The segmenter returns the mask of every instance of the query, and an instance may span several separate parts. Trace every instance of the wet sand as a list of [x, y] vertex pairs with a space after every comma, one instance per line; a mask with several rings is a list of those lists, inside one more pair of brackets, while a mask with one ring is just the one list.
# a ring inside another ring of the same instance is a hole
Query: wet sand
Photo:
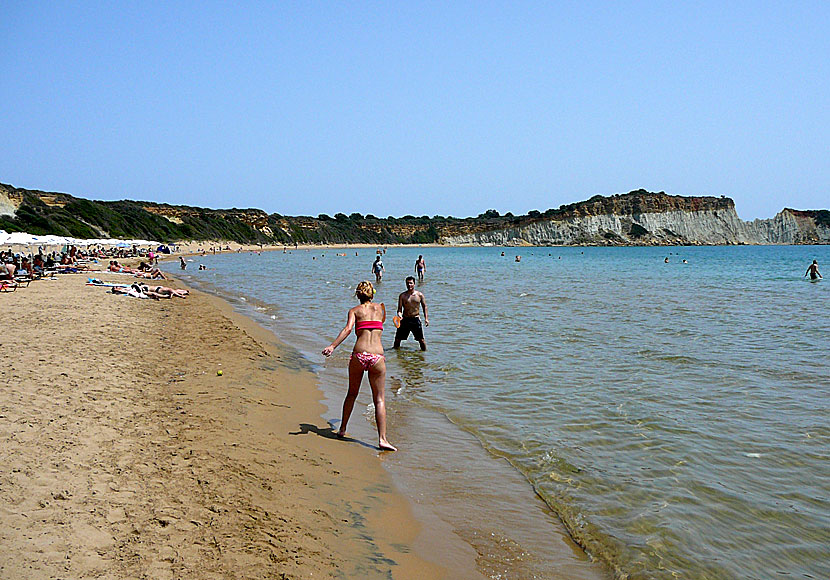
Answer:
[[[396, 492], [374, 449], [338, 441], [321, 417], [320, 395], [314, 374], [303, 371], [273, 336], [217, 299], [197, 292], [186, 299], [152, 301], [114, 295], [99, 287], [85, 286], [86, 274], [58, 276], [0, 296], [6, 319], [0, 339], [0, 550], [0, 577], [7, 579], [72, 578], [406, 578], [479, 577], [472, 559], [455, 562], [452, 572], [419, 556], [412, 547], [420, 530], [407, 501]], [[94, 275], [106, 281], [131, 282], [131, 278], [102, 272]]]

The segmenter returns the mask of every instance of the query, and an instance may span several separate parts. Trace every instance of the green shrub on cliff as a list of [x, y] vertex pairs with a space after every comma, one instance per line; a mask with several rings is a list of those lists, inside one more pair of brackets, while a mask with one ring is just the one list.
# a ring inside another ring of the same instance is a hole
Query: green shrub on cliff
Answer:
[[[14, 216], [0, 216], [0, 228], [10, 232], [23, 231], [38, 235], [54, 234], [83, 238], [137, 238], [168, 242], [183, 240], [224, 240], [242, 243], [311, 244], [416, 244], [435, 243], [446, 237], [513, 228], [546, 220], [562, 220], [602, 214], [626, 215], [671, 209], [692, 210], [708, 205], [723, 210], [734, 206], [732, 200], [727, 198], [669, 196], [663, 192], [653, 193], [642, 190], [608, 196], [597, 195], [584, 202], [568, 204], [544, 211], [532, 210], [525, 215], [501, 214], [496, 209], [489, 209], [475, 217], [459, 218], [428, 215], [379, 218], [371, 214], [363, 215], [359, 213], [293, 217], [251, 209], [219, 210], [124, 200], [111, 202], [88, 200], [65, 194], [23, 190], [0, 184], [0, 191], [19, 205]], [[811, 210], [803, 213], [815, 218], [815, 224], [830, 227], [830, 210]], [[627, 235], [636, 240], [645, 240], [653, 234], [634, 222]], [[610, 244], [623, 243], [615, 236], [606, 234], [600, 242]], [[598, 243], [594, 238], [579, 238], [576, 243]], [[666, 231], [669, 236], [678, 237], [676, 233]]]

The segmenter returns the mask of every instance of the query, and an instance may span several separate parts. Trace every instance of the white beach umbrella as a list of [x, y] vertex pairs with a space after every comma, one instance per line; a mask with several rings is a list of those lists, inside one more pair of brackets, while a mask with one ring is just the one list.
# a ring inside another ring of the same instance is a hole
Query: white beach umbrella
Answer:
[[38, 236], [36, 236], [22, 232], [14, 232], [10, 234], [9, 233], [7, 239], [3, 243], [15, 245], [29, 245], [38, 243]]
[[128, 240], [111, 238], [105, 239], [81, 239], [54, 235], [38, 236], [21, 232], [14, 232], [10, 234], [4, 230], [0, 230], [0, 244], [17, 245], [71, 245], [80, 246], [99, 245], [124, 247], [154, 245], [158, 245], [159, 242], [144, 240]]
[[63, 236], [47, 235], [38, 238], [38, 245], [64, 245], [71, 244], [71, 239]]

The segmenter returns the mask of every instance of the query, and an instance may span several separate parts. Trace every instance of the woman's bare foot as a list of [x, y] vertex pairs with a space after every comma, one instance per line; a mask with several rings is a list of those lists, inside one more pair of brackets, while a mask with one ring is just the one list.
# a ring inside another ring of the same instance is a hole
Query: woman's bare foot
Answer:
[[379, 446], [380, 450], [387, 451], [397, 451], [397, 448], [392, 445], [387, 441], [384, 439], [380, 440], [379, 441]]
[[341, 430], [337, 432], [337, 437], [342, 439], [346, 437], [346, 431], [341, 429]]

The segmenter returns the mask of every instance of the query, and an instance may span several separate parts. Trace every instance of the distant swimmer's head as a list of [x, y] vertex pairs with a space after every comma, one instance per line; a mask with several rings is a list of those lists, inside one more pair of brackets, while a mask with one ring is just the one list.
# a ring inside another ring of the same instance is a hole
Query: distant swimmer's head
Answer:
[[815, 258], [813, 261], [813, 264], [817, 264], [817, 260]]
[[359, 283], [356, 288], [355, 292], [355, 296], [357, 296], [361, 303], [363, 303], [372, 300], [375, 294], [375, 289], [371, 282], [364, 280]]

